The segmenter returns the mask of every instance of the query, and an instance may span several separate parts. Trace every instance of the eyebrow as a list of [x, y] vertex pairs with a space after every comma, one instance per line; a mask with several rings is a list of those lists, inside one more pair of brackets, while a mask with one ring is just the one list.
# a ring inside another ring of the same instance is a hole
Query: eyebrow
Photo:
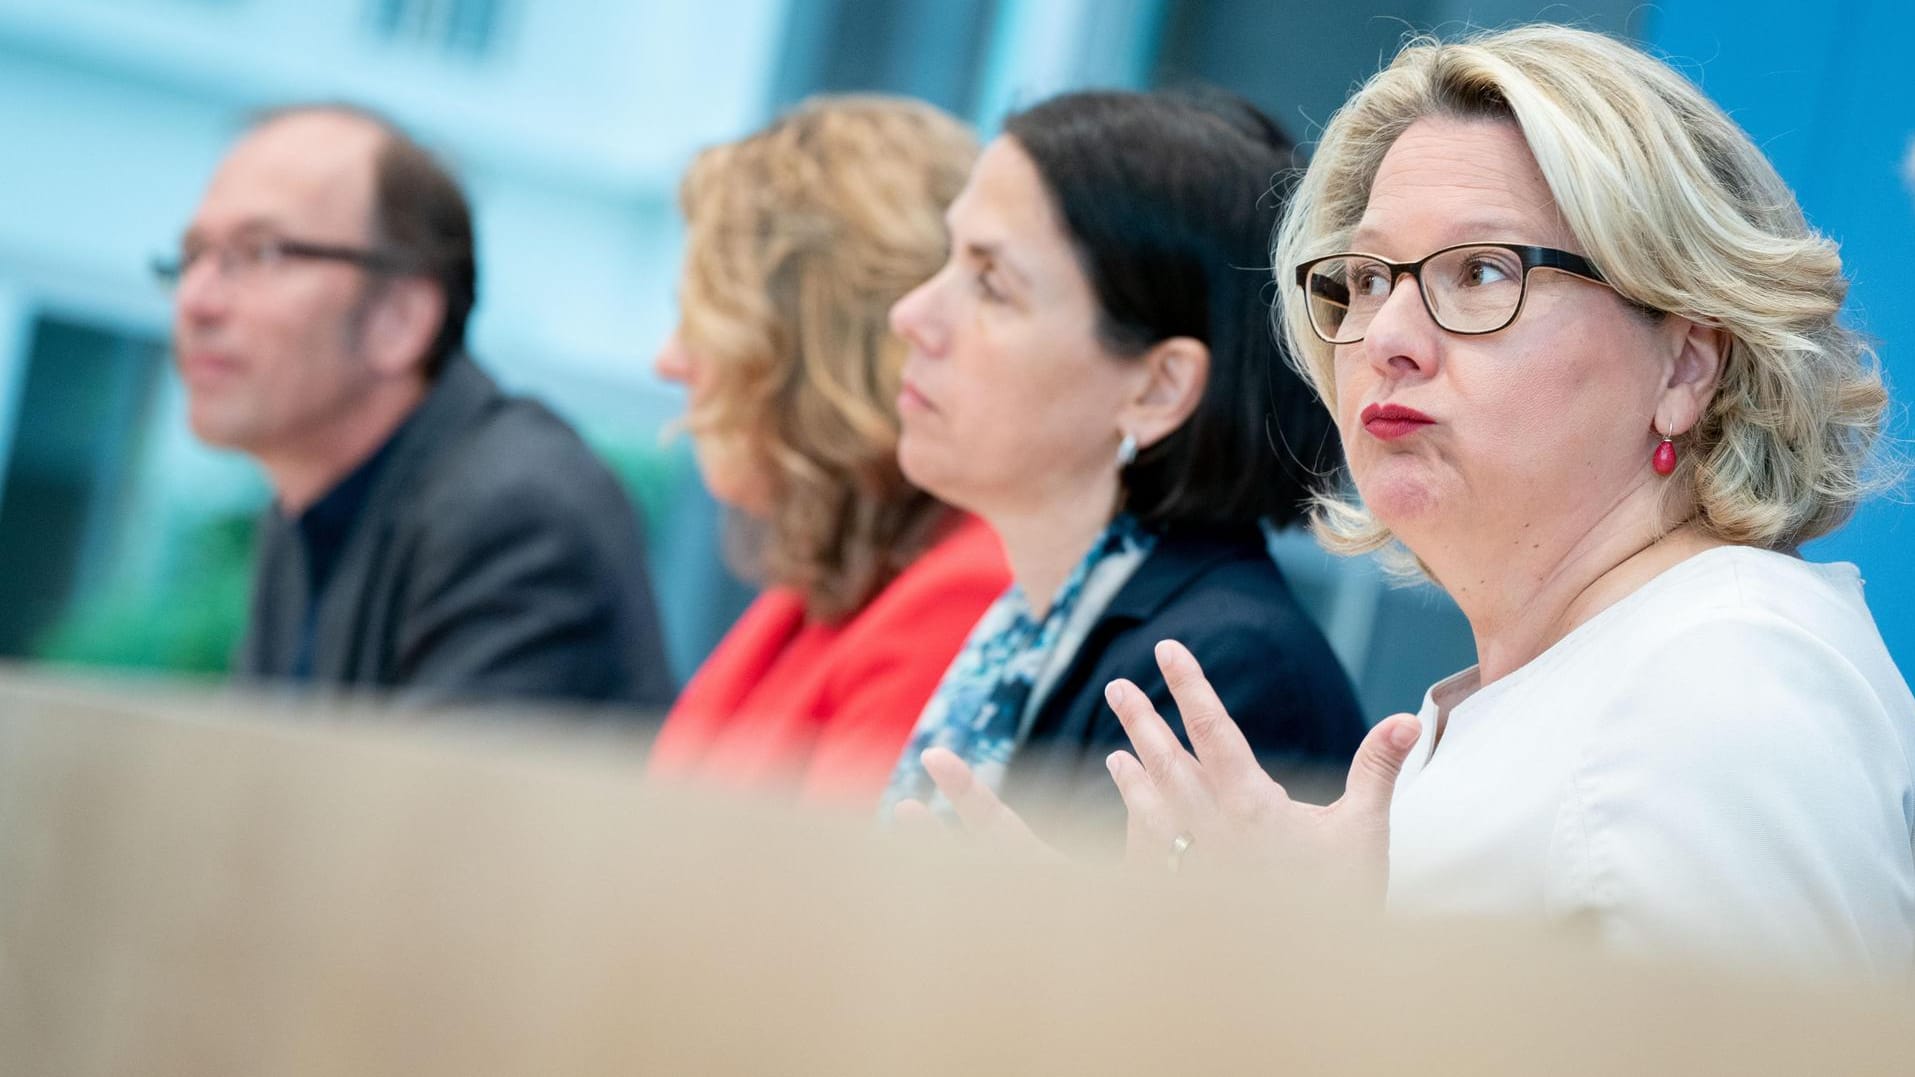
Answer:
[[[263, 232], [278, 233], [282, 232], [278, 222], [273, 218], [262, 216], [252, 216], [241, 220], [230, 230], [230, 234], [235, 235]], [[196, 224], [190, 224], [182, 233], [182, 243], [203, 238], [201, 228]]]
[[986, 261], [1002, 271], [1016, 283], [1028, 287], [1030, 278], [1006, 252], [1001, 243], [985, 241], [968, 241], [962, 245], [965, 253], [971, 258]]
[[[1518, 224], [1514, 218], [1500, 215], [1461, 219], [1446, 226], [1443, 232], [1448, 238], [1431, 249], [1439, 249], [1460, 243], [1483, 242], [1511, 242], [1532, 243], [1539, 242], [1541, 238], [1529, 234], [1530, 225]], [[1359, 228], [1350, 235], [1348, 242], [1351, 249], [1370, 253], [1368, 249], [1386, 237], [1381, 230], [1374, 228]]]

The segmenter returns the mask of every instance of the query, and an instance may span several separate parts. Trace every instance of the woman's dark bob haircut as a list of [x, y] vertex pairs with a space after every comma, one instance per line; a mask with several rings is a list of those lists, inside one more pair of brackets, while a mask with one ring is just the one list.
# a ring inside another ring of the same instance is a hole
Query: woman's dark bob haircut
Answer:
[[1282, 208], [1282, 190], [1298, 163], [1292, 145], [1271, 120], [1248, 103], [1225, 93], [1082, 92], [1060, 95], [1010, 117], [1003, 127], [1034, 163], [1070, 237], [1097, 301], [1101, 342], [1116, 354], [1136, 357], [1167, 337], [1186, 336], [1205, 343], [1211, 355], [1207, 388], [1194, 413], [1176, 432], [1144, 451], [1124, 471], [1125, 509], [1147, 524], [1165, 528], [1220, 528], [1267, 520], [1282, 528], [1303, 521], [1311, 493], [1342, 462], [1329, 414], [1285, 360], [1271, 329], [1270, 239]]

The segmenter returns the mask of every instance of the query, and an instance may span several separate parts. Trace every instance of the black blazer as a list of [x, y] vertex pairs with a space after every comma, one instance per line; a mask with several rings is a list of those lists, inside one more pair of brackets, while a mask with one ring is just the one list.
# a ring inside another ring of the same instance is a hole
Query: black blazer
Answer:
[[[507, 396], [474, 364], [462, 355], [450, 361], [392, 445], [319, 600], [311, 660], [312, 684], [381, 690], [413, 704], [533, 697], [648, 705], [668, 703], [672, 692], [636, 514], [614, 477], [567, 424], [537, 402]], [[250, 621], [236, 659], [237, 673], [256, 678], [283, 678], [292, 671], [309, 599], [308, 573], [296, 523], [270, 507], [262, 517]]]
[[1340, 778], [1367, 730], [1350, 681], [1319, 629], [1295, 600], [1257, 528], [1230, 533], [1165, 535], [1114, 598], [1039, 706], [1026, 741], [1011, 762], [1003, 785], [1006, 801], [1056, 807], [1074, 823], [1109, 816], [1121, 827], [1124, 807], [1103, 761], [1112, 751], [1131, 745], [1103, 695], [1106, 684], [1121, 676], [1140, 686], [1188, 748], [1188, 738], [1152, 651], [1159, 640], [1174, 639], [1187, 646], [1259, 757], [1278, 774], [1298, 765], [1326, 768]]

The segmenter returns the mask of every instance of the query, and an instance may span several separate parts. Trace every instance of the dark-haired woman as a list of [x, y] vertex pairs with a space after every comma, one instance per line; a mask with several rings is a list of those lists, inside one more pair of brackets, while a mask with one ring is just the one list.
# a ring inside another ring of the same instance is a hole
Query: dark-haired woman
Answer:
[[910, 345], [900, 400], [900, 465], [914, 483], [985, 520], [1003, 542], [1016, 583], [978, 624], [924, 711], [887, 790], [886, 807], [933, 793], [921, 756], [928, 747], [946, 749], [1015, 803], [1037, 786], [1066, 795], [1071, 814], [1098, 804], [1122, 817], [1103, 759], [1129, 742], [1101, 693], [1118, 676], [1136, 680], [1167, 715], [1173, 704], [1151, 656], [1159, 639], [1183, 639], [1200, 657], [1231, 713], [1258, 717], [1244, 732], [1260, 756], [1344, 766], [1365, 733], [1347, 676], [1269, 557], [1264, 529], [1299, 523], [1316, 480], [1338, 462], [1328, 416], [1280, 356], [1268, 323], [1266, 243], [1279, 209], [1271, 184], [1291, 162], [1291, 149], [1265, 118], [1240, 101], [1088, 92], [1058, 97], [1008, 119], [947, 214], [952, 250], [944, 269], [893, 307], [892, 326]]

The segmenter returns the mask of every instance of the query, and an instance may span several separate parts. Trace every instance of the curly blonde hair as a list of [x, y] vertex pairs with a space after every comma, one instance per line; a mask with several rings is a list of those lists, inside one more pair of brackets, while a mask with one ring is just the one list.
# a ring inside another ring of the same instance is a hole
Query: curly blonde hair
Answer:
[[[1810, 229], [1791, 192], [1749, 137], [1677, 70], [1631, 46], [1592, 31], [1535, 24], [1446, 43], [1425, 36], [1412, 40], [1332, 117], [1277, 233], [1274, 258], [1280, 276], [1309, 257], [1340, 249], [1361, 219], [1381, 161], [1397, 138], [1418, 119], [1435, 116], [1510, 120], [1519, 127], [1569, 227], [1616, 290], [1635, 304], [1723, 330], [1729, 341], [1717, 390], [1697, 425], [1685, 434], [1669, 496], [1692, 496], [1701, 527], [1726, 542], [1786, 550], [1839, 527], [1873, 485], [1866, 470], [1888, 400], [1870, 344], [1836, 321], [1848, 287], [1834, 241]], [[1349, 491], [1319, 499], [1313, 524], [1324, 545], [1346, 554], [1388, 546], [1393, 536]], [[1315, 337], [1293, 280], [1281, 280], [1279, 318], [1300, 367], [1334, 411], [1333, 348]]]
[[949, 510], [905, 481], [896, 462], [898, 423], [895, 406], [905, 348], [887, 327], [889, 306], [940, 268], [947, 250], [942, 213], [959, 192], [979, 149], [971, 131], [950, 116], [921, 102], [872, 95], [807, 99], [757, 134], [700, 152], [682, 181], [679, 197], [689, 230], [680, 297], [682, 342], [707, 367], [708, 387], [685, 421], [691, 431], [731, 441], [769, 482], [768, 514], [743, 542], [744, 568], [764, 582], [798, 589], [814, 618], [835, 622], [857, 611], [931, 542]]

